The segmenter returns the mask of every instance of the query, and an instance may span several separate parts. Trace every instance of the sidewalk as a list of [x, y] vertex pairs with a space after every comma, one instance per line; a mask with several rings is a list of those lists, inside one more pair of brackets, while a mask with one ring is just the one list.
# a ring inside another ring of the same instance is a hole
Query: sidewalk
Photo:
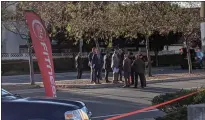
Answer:
[[[1, 82], [4, 83], [28, 83], [30, 82], [30, 78], [29, 75], [16, 75], [12, 76], [2, 76]], [[154, 75], [158, 74], [177, 73], [185, 73], [189, 71], [185, 70], [182, 70], [178, 67], [160, 67], [156, 68], [153, 68], [152, 70], [152, 74]], [[67, 72], [65, 73], [55, 73], [55, 77], [56, 79], [54, 80], [58, 81], [71, 80], [75, 80], [77, 75], [77, 73], [75, 72]], [[35, 74], [34, 77], [34, 81], [37, 82], [42, 82], [42, 76], [39, 74]], [[83, 71], [82, 78], [85, 79], [89, 79], [90, 77], [90, 72], [88, 71]], [[110, 72], [109, 77], [112, 77], [112, 72]], [[193, 70], [196, 71], [198, 70]], [[103, 75], [104, 77], [104, 72]]]
[[[161, 75], [156, 75], [152, 77], [147, 77], [147, 84], [152, 84], [157, 83], [168, 82], [185, 81], [197, 80], [204, 79], [205, 81], [205, 74], [203, 73], [198, 73], [190, 74], [186, 73], [182, 73], [180, 74], [170, 74], [166, 75], [166, 74]], [[98, 84], [96, 85], [90, 84], [90, 80], [86, 79], [83, 80], [72, 80], [58, 81], [57, 80], [56, 85], [58, 89], [71, 88], [89, 89], [93, 88], [103, 88], [116, 87], [120, 87], [124, 85], [123, 81], [117, 84], [109, 83], [105, 83], [105, 80], [102, 84]], [[112, 80], [111, 76], [109, 79], [110, 80]]]
[[[205, 81], [205, 71], [203, 70], [199, 71], [194, 71], [194, 73], [193, 74], [183, 73], [177, 73], [159, 74], [154, 74], [154, 76], [152, 77], [147, 77], [147, 84], [152, 84], [157, 83], [168, 82], [185, 81], [197, 80], [204, 79]], [[105, 83], [105, 81], [103, 80], [100, 82], [103, 84], [90, 84], [90, 79], [77, 79], [73, 80], [68, 80], [56, 81], [56, 85], [57, 89], [77, 88], [80, 89], [91, 89], [104, 88], [108, 88], [119, 87], [123, 86], [123, 84], [125, 83], [121, 82], [117, 84], [109, 83]], [[30, 83], [2, 83], [2, 88], [7, 88], [11, 89], [13, 87], [16, 89], [26, 89], [26, 88], [30, 89], [43, 87], [43, 86], [42, 82], [36, 82], [36, 86], [32, 86], [28, 84]], [[112, 80], [112, 77], [109, 77], [109, 80]], [[28, 87], [29, 86], [31, 87]]]

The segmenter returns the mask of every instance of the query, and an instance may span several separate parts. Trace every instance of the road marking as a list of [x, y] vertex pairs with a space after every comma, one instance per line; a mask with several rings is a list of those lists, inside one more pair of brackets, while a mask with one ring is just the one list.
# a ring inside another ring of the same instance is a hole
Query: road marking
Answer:
[[70, 100], [77, 101], [81, 101], [87, 103], [98, 103], [103, 104], [103, 102], [92, 100], [86, 100], [82, 99], [84, 100], [80, 99], [67, 99]]
[[[116, 116], [123, 114], [123, 113], [119, 114], [114, 114], [101, 116], [91, 117], [92, 119], [96, 119], [109, 117]], [[158, 109], [154, 109], [152, 110], [141, 112], [142, 113], [152, 112], [155, 111], [160, 111]]]

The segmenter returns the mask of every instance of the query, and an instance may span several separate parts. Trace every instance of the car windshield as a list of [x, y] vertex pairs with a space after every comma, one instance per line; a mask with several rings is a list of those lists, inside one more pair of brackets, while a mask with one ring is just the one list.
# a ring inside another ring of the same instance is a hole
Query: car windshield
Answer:
[[1, 89], [1, 95], [2, 97], [9, 96], [14, 96], [12, 94], [7, 91], [3, 89]]
[[1, 96], [3, 100], [12, 100], [22, 98], [20, 96], [12, 95], [14, 94], [10, 93], [7, 91], [3, 89], [1, 89]]

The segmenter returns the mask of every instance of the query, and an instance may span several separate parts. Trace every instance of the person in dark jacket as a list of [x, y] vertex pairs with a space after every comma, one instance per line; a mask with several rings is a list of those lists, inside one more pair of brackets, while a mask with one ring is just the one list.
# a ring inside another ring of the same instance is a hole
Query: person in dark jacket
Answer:
[[[102, 73], [103, 65], [100, 70], [100, 80], [102, 80]], [[103, 57], [102, 50], [100, 50], [100, 53], [102, 57]], [[103, 60], [103, 58], [101, 59]]]
[[111, 58], [109, 52], [107, 51], [104, 57], [104, 61], [103, 68], [105, 71], [105, 79], [107, 83], [110, 82], [108, 79], [110, 68], [111, 70]]
[[94, 82], [98, 84], [100, 84], [99, 79], [100, 81], [100, 73], [103, 66], [103, 59], [101, 53], [100, 54], [99, 50], [96, 49], [96, 53], [93, 55], [92, 62], [92, 69], [94, 72]]
[[[132, 65], [131, 70], [131, 85], [134, 85], [134, 79], [135, 75], [134, 70]], [[128, 57], [131, 61], [132, 64], [135, 59], [135, 57], [134, 57], [132, 52], [130, 52], [128, 53]]]
[[145, 62], [139, 57], [142, 57], [138, 54], [137, 53], [136, 58], [132, 64], [133, 70], [134, 68], [135, 76], [135, 80], [134, 87], [137, 88], [138, 82], [138, 75], [140, 77], [141, 85], [142, 89], [143, 88], [147, 85], [145, 85], [146, 81], [145, 83], [146, 80], [145, 75]]
[[91, 69], [91, 76], [90, 74], [91, 79], [91, 83], [95, 82], [94, 81], [94, 72], [92, 68], [92, 60], [93, 56], [95, 53], [96, 48], [94, 47], [93, 46], [92, 50], [88, 55], [88, 65]]
[[122, 81], [122, 78], [123, 74], [122, 76], [123, 67], [124, 53], [122, 50], [123, 49], [119, 49], [118, 53], [119, 63], [119, 74], [118, 72], [119, 76], [119, 80]]
[[129, 59], [127, 54], [124, 55], [123, 65], [124, 75], [125, 81], [125, 85], [122, 87], [129, 87], [130, 85], [129, 79], [130, 79], [131, 68], [131, 64], [132, 64], [130, 59]]
[[[141, 54], [139, 56], [141, 60], [143, 60], [145, 64], [145, 68], [147, 68], [148, 67], [146, 63], [147, 62], [147, 58]], [[146, 87], [146, 79], [144, 79], [143, 83], [144, 81], [144, 87]], [[151, 62], [153, 62], [152, 60]], [[144, 74], [145, 74], [145, 73], [144, 72]], [[145, 78], [145, 77], [144, 76], [144, 78]]]
[[81, 57], [81, 53], [77, 53], [79, 54], [75, 57], [76, 66], [77, 72], [77, 79], [81, 79], [83, 66], [83, 62]]

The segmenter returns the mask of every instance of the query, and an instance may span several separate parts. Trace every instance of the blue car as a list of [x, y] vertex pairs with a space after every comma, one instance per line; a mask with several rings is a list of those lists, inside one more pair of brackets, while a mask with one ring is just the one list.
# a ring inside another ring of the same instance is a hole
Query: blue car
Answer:
[[3, 89], [1, 89], [2, 109], [1, 116], [2, 114], [2, 120], [90, 120], [90, 118], [92, 114], [88, 110], [86, 106], [83, 102], [77, 101], [60, 100], [52, 98], [22, 98], [21, 96], [13, 94]]

